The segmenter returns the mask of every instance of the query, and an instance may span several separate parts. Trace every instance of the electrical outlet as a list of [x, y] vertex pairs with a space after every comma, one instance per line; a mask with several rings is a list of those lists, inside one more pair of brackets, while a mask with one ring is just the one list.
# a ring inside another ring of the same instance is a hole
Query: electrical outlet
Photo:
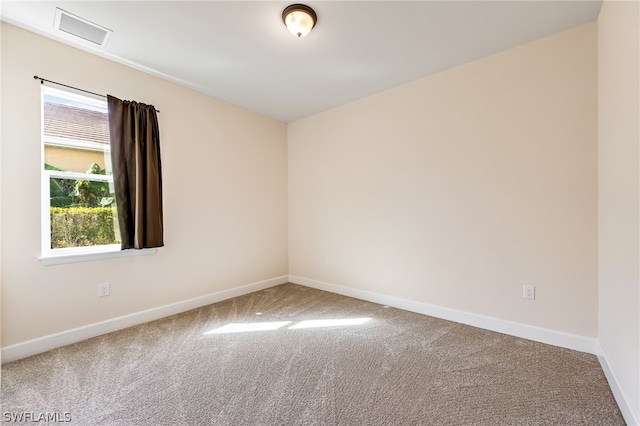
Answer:
[[325, 265], [327, 268], [331, 268], [332, 266], [332, 259], [328, 257], [325, 260]]
[[535, 286], [531, 285], [524, 285], [523, 288], [523, 298], [526, 299], [535, 299]]
[[110, 292], [110, 290], [109, 283], [107, 282], [105, 283], [101, 283], [99, 284], [98, 295], [100, 297], [109, 296]]

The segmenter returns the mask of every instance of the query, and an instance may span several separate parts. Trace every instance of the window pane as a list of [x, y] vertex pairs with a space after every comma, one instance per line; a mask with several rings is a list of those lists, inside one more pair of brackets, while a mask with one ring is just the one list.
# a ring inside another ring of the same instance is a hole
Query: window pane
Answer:
[[87, 173], [110, 174], [110, 147], [108, 121], [108, 115], [105, 102], [93, 100], [48, 89], [43, 98], [44, 170], [60, 170]]
[[118, 226], [116, 206], [111, 182], [90, 180], [55, 178], [51, 177], [50, 182], [50, 215], [51, 249], [58, 248], [95, 246], [121, 243]]
[[[51, 233], [43, 236], [43, 254], [52, 253], [55, 248], [57, 253], [64, 253], [66, 249], [94, 247], [96, 251], [103, 250], [96, 247], [120, 244], [120, 238], [111, 172], [107, 101], [43, 85], [42, 92], [43, 177], [43, 223], [48, 224], [42, 231]], [[104, 247], [104, 251], [114, 248]], [[77, 252], [72, 249], [65, 252]]]

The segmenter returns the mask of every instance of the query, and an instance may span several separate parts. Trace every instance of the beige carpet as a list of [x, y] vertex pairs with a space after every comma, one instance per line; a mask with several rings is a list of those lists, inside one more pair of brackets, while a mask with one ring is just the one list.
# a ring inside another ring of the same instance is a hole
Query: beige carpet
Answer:
[[[2, 422], [6, 421], [8, 413], [58, 413], [61, 420], [65, 412], [76, 425], [486, 425], [625, 425], [595, 356], [525, 340], [291, 284], [286, 284], [55, 350], [2, 366]], [[204, 334], [224, 326], [260, 322], [280, 327], [274, 330]], [[302, 321], [370, 318], [362, 324], [340, 325]]]

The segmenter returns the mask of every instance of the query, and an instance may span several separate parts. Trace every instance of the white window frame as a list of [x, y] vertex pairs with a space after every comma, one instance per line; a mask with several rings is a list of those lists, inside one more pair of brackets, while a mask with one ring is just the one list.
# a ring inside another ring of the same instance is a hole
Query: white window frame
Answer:
[[44, 169], [44, 145], [81, 149], [95, 151], [101, 151], [108, 155], [112, 147], [89, 141], [77, 141], [61, 138], [44, 136], [44, 96], [47, 94], [92, 106], [107, 111], [107, 101], [69, 91], [56, 89], [42, 84], [40, 102], [40, 136], [41, 210], [42, 226], [40, 233], [42, 240], [42, 250], [39, 259], [45, 265], [54, 265], [64, 263], [72, 263], [132, 256], [141, 256], [155, 253], [157, 249], [129, 250], [122, 250], [120, 244], [111, 244], [99, 246], [59, 248], [52, 250], [51, 245], [50, 178], [75, 179], [113, 182], [113, 175], [96, 175], [87, 173], [71, 172], [62, 172]]
[[51, 249], [50, 196], [50, 178], [57, 178], [79, 180], [102, 181], [110, 182], [113, 186], [113, 175], [100, 175], [77, 172], [64, 172], [44, 169], [45, 146], [58, 146], [104, 152], [107, 156], [110, 151], [110, 146], [88, 141], [74, 141], [62, 138], [50, 137], [44, 137], [44, 97], [46, 93], [57, 97], [79, 102], [102, 109], [106, 109], [106, 101], [66, 91], [59, 90], [48, 86], [43, 85], [41, 91], [41, 159], [40, 163], [41, 173], [41, 255], [39, 259], [46, 265], [87, 261], [126, 256], [154, 254], [157, 249], [131, 250], [121, 251], [121, 244], [115, 244], [80, 247], [61, 248]]

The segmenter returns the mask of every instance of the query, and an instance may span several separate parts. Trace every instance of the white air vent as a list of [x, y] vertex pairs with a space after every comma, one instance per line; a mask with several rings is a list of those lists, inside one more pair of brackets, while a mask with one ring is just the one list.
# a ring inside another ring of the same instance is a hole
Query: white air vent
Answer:
[[56, 12], [54, 28], [58, 31], [71, 35], [98, 46], [103, 47], [105, 46], [112, 33], [112, 31], [58, 8], [56, 8]]

